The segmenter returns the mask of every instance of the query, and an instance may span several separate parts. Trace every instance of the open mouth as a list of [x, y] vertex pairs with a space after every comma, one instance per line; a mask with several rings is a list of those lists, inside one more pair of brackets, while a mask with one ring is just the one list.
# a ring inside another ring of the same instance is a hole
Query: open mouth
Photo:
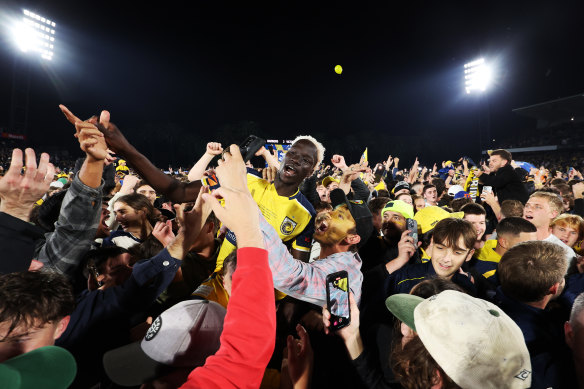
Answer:
[[326, 222], [327, 221], [323, 221], [319, 223], [316, 228], [316, 232], [321, 233], [323, 233], [327, 231], [329, 226], [328, 225]]
[[523, 217], [527, 220], [533, 220], [533, 216], [531, 215], [526, 215]]
[[286, 175], [291, 176], [296, 175], [297, 171], [296, 167], [293, 166], [289, 164], [288, 164], [284, 166], [284, 170], [283, 170]]

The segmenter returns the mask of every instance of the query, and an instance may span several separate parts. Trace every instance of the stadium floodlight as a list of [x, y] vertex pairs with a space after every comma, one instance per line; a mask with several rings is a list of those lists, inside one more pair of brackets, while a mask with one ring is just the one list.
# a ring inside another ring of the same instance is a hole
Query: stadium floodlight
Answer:
[[478, 59], [464, 65], [465, 83], [465, 88], [467, 95], [474, 91], [477, 92], [482, 92], [486, 90], [490, 83], [492, 79], [492, 73], [490, 68], [487, 64], [483, 57]]
[[54, 53], [55, 35], [56, 22], [25, 9], [23, 12], [22, 20], [17, 23], [14, 32], [14, 37], [17, 45], [21, 51], [38, 53], [44, 59], [51, 61]]

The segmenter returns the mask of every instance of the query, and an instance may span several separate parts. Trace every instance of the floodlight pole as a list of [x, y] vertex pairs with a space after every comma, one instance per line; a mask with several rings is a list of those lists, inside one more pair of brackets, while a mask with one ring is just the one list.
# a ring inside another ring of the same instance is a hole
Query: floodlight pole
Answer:
[[30, 78], [31, 68], [30, 61], [22, 60], [20, 56], [15, 56], [13, 70], [10, 125], [10, 132], [27, 136], [31, 81]]

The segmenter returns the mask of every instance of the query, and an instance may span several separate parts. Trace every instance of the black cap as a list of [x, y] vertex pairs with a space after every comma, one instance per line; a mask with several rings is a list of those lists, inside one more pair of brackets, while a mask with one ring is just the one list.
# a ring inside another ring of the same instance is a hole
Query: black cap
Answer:
[[357, 245], [357, 247], [361, 247], [369, 238], [373, 232], [374, 229], [372, 221], [372, 215], [366, 203], [361, 200], [349, 200], [342, 189], [338, 188], [330, 192], [331, 205], [335, 208], [340, 205], [345, 204], [349, 210], [356, 223], [357, 234], [361, 237], [360, 241]]

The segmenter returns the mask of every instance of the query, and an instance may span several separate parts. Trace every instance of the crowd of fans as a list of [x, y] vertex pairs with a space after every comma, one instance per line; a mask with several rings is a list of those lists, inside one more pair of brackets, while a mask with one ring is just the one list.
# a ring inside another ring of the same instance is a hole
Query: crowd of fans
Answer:
[[[298, 136], [281, 161], [262, 146], [254, 155], [265, 158], [265, 167], [253, 168], [244, 150], [212, 141], [190, 171], [160, 170], [132, 145], [111, 121], [108, 111], [84, 121], [62, 106], [86, 157], [58, 170], [45, 152], [38, 157], [32, 149], [11, 149], [0, 183], [0, 243], [5, 254], [0, 264], [0, 386], [10, 388], [240, 388], [584, 388], [584, 180], [577, 163], [564, 173], [539, 164], [526, 170], [504, 149], [492, 150], [485, 163], [477, 165], [467, 157], [423, 167], [416, 161], [406, 168], [395, 155], [375, 165], [364, 159], [350, 165], [342, 155], [326, 155], [324, 146], [312, 136]], [[336, 284], [346, 298], [330, 299], [327, 276], [345, 272], [346, 284]], [[329, 310], [345, 304], [351, 318], [343, 327]]]

